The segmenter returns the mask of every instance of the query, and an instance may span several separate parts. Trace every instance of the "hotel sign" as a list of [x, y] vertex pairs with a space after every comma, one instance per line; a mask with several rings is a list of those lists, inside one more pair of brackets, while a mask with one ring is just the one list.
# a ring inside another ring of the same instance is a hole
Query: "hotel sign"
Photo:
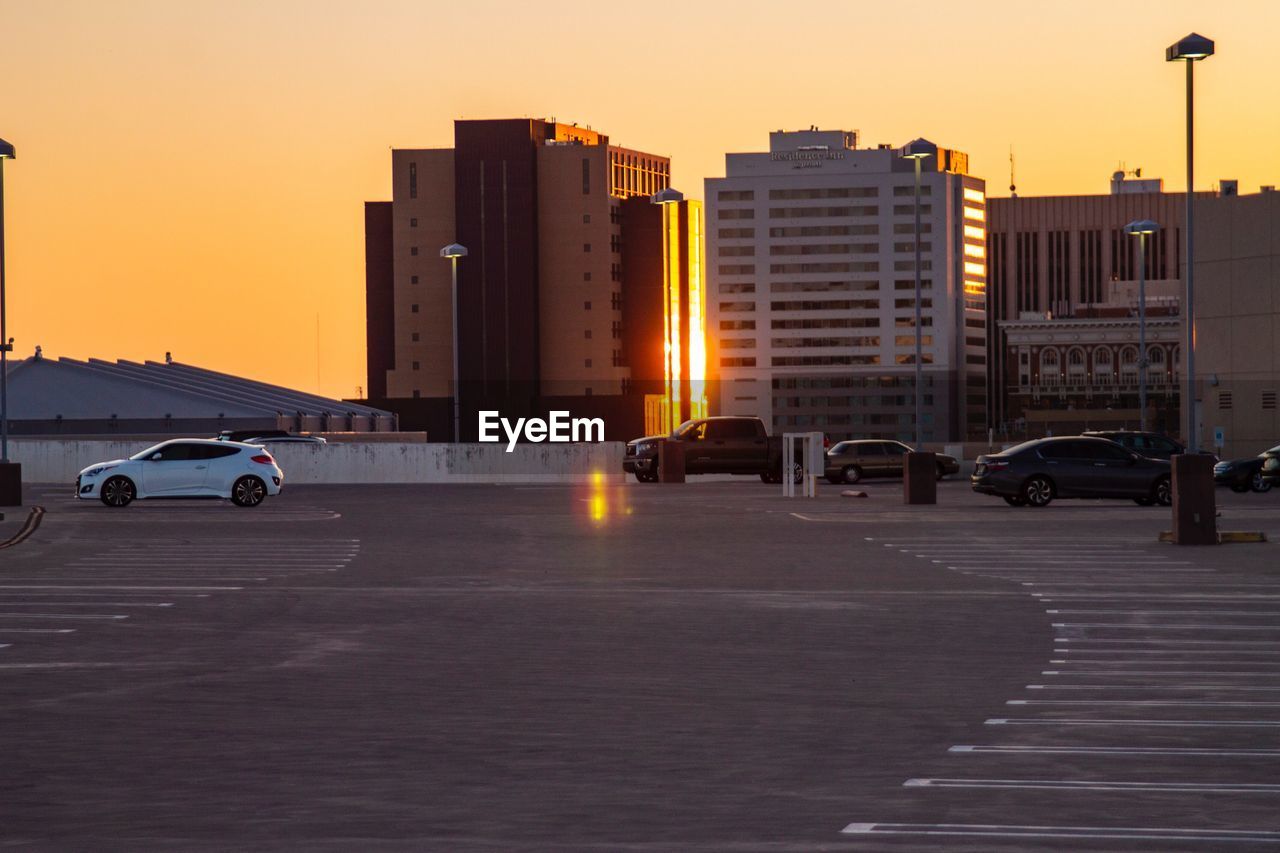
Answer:
[[771, 152], [771, 161], [810, 161], [833, 160], [844, 160], [847, 152], [840, 150], [800, 150], [797, 151]]

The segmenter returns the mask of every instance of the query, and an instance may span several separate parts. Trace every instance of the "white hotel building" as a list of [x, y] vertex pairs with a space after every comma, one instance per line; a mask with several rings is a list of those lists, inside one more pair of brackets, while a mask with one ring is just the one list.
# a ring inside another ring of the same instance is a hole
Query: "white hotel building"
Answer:
[[[769, 152], [726, 154], [726, 177], [706, 180], [709, 361], [719, 373], [719, 413], [760, 416], [776, 431], [822, 430], [833, 440], [863, 437], [912, 439], [914, 403], [914, 164], [889, 145], [858, 150], [856, 132], [813, 130], [771, 133]], [[924, 160], [921, 192], [924, 431], [926, 441], [951, 442], [986, 434], [986, 369], [985, 181], [968, 175], [967, 155], [942, 148]]]

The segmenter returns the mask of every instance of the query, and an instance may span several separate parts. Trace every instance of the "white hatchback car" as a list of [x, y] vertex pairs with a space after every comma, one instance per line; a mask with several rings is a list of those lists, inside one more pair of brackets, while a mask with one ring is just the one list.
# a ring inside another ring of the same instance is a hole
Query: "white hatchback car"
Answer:
[[227, 499], [242, 507], [258, 506], [267, 496], [278, 495], [282, 488], [284, 475], [269, 452], [260, 446], [228, 441], [195, 439], [178, 439], [160, 443], [128, 458], [94, 464], [81, 471], [76, 482], [76, 497], [80, 499], [98, 498], [109, 507], [125, 507], [135, 499], [177, 497], [217, 497]]

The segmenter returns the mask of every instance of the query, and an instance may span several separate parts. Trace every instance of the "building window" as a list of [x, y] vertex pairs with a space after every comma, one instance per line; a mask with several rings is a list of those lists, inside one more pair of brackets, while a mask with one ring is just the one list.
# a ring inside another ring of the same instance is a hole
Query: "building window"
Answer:
[[592, 308], [592, 302], [590, 301], [584, 301], [584, 310], [591, 310]]
[[411, 313], [419, 313], [419, 305], [417, 304], [412, 304], [411, 307]]
[[1015, 261], [1016, 309], [1019, 313], [1024, 311], [1033, 312], [1040, 312], [1039, 285], [1039, 236], [1037, 232], [1020, 232], [1015, 235], [1016, 245], [1015, 250], [1016, 256]]
[[591, 243], [583, 243], [583, 250], [585, 254], [591, 252]]
[[412, 397], [417, 400], [421, 395], [420, 390], [414, 389], [412, 392]]
[[1070, 263], [1069, 242], [1070, 232], [1064, 230], [1048, 232], [1048, 268], [1047, 273], [1049, 296], [1049, 309], [1057, 316], [1070, 316], [1072, 303], [1070, 293]]
[[593, 367], [592, 366], [592, 359], [589, 358], [584, 360], [584, 367], [589, 368]]
[[419, 276], [417, 275], [413, 275], [409, 278], [411, 278], [411, 284], [418, 284], [419, 282]]
[[1083, 304], [1095, 304], [1103, 302], [1102, 287], [1102, 247], [1101, 230], [1094, 229], [1079, 232], [1079, 266], [1080, 288], [1079, 301]]
[[412, 256], [419, 256], [419, 249], [417, 246], [411, 247], [410, 252]]
[[584, 195], [590, 194], [590, 160], [587, 158], [582, 158], [582, 191]]
[[611, 335], [614, 340], [618, 340], [622, 338], [622, 325], [620, 321], [613, 321], [611, 325]]
[[418, 223], [418, 222], [417, 218], [410, 218], [410, 227], [417, 227]]
[[412, 371], [420, 371], [420, 362], [416, 361], [412, 361]]
[[615, 292], [611, 294], [611, 308], [614, 310], [622, 310], [622, 294], [619, 292]]
[[409, 199], [416, 199], [418, 192], [417, 169], [416, 163], [409, 163]]
[[411, 342], [420, 342], [420, 333], [414, 331], [411, 335]]
[[591, 224], [591, 216], [588, 212], [587, 214], [583, 214], [582, 220], [583, 224]]
[[584, 330], [584, 339], [588, 340], [592, 339], [592, 330], [588, 329], [589, 330]]
[[621, 253], [621, 235], [615, 234], [610, 236], [611, 252], [616, 254]]
[[592, 275], [590, 271], [584, 272], [583, 277], [583, 282], [590, 282], [592, 279]]

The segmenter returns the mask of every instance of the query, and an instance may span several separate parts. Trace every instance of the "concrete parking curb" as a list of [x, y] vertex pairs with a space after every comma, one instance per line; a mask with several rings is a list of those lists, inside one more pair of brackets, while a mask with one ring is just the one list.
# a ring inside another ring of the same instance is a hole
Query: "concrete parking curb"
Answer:
[[[1217, 531], [1217, 544], [1240, 543], [1263, 543], [1268, 541], [1265, 532], [1259, 531]], [[1164, 542], [1175, 542], [1173, 531], [1161, 531], [1157, 540]]]
[[0, 543], [0, 550], [15, 546], [20, 544], [33, 534], [39, 526], [43, 516], [46, 511], [42, 506], [34, 506], [22, 527], [15, 535]]

